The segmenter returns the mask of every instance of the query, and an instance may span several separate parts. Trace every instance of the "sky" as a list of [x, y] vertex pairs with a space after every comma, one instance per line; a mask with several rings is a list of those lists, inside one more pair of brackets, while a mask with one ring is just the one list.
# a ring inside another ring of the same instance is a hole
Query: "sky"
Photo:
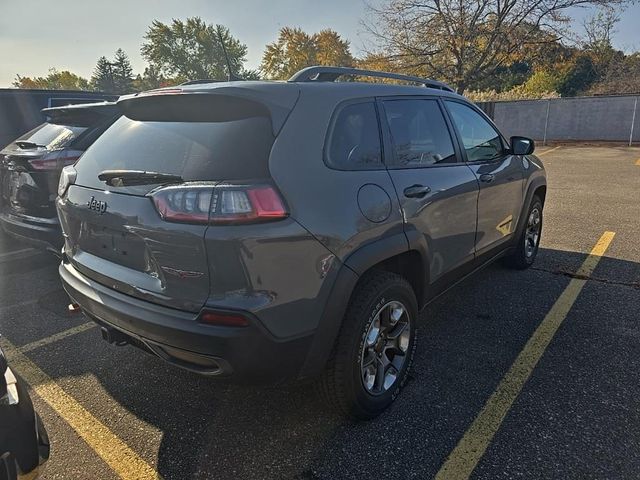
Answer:
[[[369, 40], [360, 21], [368, 16], [365, 0], [160, 0], [0, 0], [0, 87], [10, 87], [17, 73], [23, 76], [44, 76], [52, 66], [60, 70], [69, 70], [89, 79], [98, 58], [103, 55], [111, 58], [116, 48], [123, 48], [130, 58], [135, 73], [142, 73], [146, 63], [139, 54], [145, 31], [154, 19], [167, 23], [174, 18], [184, 19], [190, 16], [199, 16], [209, 23], [219, 23], [228, 27], [233, 35], [248, 46], [247, 68], [258, 68], [265, 44], [275, 41], [279, 29], [284, 26], [296, 26], [313, 33], [329, 26], [351, 42], [353, 54], [366, 50]], [[625, 12], [614, 39], [614, 46], [627, 52], [640, 49], [640, 3]], [[577, 18], [585, 16], [584, 10], [571, 12]]]

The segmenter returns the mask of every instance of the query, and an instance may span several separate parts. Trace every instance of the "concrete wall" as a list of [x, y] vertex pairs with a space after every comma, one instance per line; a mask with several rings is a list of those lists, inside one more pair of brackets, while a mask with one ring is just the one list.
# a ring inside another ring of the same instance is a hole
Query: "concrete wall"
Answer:
[[611, 141], [630, 142], [633, 121], [633, 143], [640, 143], [640, 96], [602, 96], [600, 97], [584, 97], [502, 102], [496, 102], [490, 106], [482, 105], [483, 109], [488, 113], [506, 136], [519, 135], [531, 137], [538, 141], [561, 141], [565, 140], [584, 141]]

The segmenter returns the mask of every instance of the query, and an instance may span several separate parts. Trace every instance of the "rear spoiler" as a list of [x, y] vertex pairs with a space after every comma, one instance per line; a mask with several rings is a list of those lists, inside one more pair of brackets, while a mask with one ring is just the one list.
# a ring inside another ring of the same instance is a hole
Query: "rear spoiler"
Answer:
[[115, 102], [101, 102], [97, 103], [82, 104], [45, 108], [40, 111], [47, 117], [47, 123], [73, 125], [85, 125], [99, 122], [103, 119], [110, 118], [121, 114], [120, 109]]
[[273, 84], [265, 86], [261, 84], [253, 84], [251, 88], [236, 87], [226, 82], [215, 84], [209, 84], [205, 87], [199, 84], [166, 88], [123, 96], [117, 101], [117, 105], [125, 116], [134, 120], [149, 121], [173, 121], [216, 122], [231, 121], [260, 116], [270, 118], [274, 136], [278, 134], [298, 99], [299, 89], [291, 89], [284, 85]]

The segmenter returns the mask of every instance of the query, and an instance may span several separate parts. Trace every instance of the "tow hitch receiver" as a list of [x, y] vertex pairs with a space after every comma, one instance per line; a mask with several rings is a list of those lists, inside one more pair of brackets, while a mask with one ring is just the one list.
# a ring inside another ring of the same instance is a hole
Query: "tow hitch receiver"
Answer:
[[103, 339], [109, 343], [118, 346], [126, 346], [129, 342], [129, 337], [125, 334], [115, 329], [103, 326], [101, 326], [101, 334]]

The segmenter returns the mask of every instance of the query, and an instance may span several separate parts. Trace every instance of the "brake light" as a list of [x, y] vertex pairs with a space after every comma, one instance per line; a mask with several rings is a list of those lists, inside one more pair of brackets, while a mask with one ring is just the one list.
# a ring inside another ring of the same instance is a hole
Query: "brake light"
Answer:
[[38, 159], [30, 160], [29, 163], [34, 170], [41, 171], [52, 171], [65, 166], [71, 165], [78, 160], [79, 156], [66, 156], [68, 157], [56, 158], [47, 158], [47, 157]]
[[213, 187], [209, 186], [188, 186], [184, 185], [162, 188], [153, 193], [152, 197], [157, 210], [162, 218], [168, 221], [190, 223], [233, 224], [252, 223], [270, 221], [286, 218], [288, 214], [283, 201], [277, 190], [272, 185], [236, 185], [226, 184]]
[[141, 92], [134, 96], [139, 97], [144, 96], [163, 95], [169, 95], [182, 94], [183, 90], [179, 88], [161, 88], [157, 89]]
[[198, 320], [199, 322], [211, 325], [234, 327], [245, 327], [249, 325], [249, 322], [247, 318], [240, 314], [223, 312], [218, 312], [205, 310], [199, 315]]

